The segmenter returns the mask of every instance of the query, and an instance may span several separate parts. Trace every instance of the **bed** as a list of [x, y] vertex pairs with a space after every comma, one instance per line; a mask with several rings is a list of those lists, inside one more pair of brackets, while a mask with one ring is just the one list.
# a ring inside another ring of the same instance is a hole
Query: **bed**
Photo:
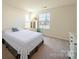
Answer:
[[13, 32], [9, 31], [6, 31], [2, 33], [3, 43], [6, 45], [6, 49], [7, 47], [10, 52], [11, 50], [11, 52], [15, 57], [16, 55], [16, 59], [29, 59], [31, 55], [33, 55], [43, 43], [43, 37], [42, 33], [35, 32], [27, 30], [22, 30], [20, 31]]

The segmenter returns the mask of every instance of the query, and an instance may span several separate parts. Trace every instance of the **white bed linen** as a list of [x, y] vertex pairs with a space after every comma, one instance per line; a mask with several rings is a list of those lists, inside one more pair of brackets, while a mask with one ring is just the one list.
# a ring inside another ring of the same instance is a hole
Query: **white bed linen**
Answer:
[[28, 59], [27, 56], [28, 54], [29, 56], [29, 52], [33, 50], [43, 39], [43, 35], [40, 33], [27, 30], [21, 30], [23, 31], [11, 32], [7, 32], [7, 31], [3, 33], [3, 37], [5, 40], [6, 41], [14, 48], [17, 50], [20, 55], [21, 53], [21, 58], [19, 59]]

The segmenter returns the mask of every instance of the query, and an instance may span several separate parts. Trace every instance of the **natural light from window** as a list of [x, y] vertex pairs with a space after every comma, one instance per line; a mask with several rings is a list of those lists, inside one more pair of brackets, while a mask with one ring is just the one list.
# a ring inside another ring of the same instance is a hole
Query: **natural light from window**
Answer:
[[49, 29], [50, 27], [50, 14], [47, 12], [39, 14], [39, 28], [44, 29]]
[[30, 19], [30, 15], [25, 15], [25, 28], [30, 28], [30, 24], [31, 20]]

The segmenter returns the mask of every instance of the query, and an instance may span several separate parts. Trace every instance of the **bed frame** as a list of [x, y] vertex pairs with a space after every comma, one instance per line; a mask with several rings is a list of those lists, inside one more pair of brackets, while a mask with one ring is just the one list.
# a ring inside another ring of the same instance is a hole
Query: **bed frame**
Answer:
[[[16, 50], [8, 43], [3, 39], [2, 38], [2, 42], [6, 47], [12, 54], [14, 56], [15, 56], [16, 59], [20, 59], [21, 54], [18, 54]], [[44, 42], [43, 40], [42, 42], [33, 49], [28, 56], [28, 59], [30, 59], [32, 55], [36, 52], [37, 52], [40, 47]]]

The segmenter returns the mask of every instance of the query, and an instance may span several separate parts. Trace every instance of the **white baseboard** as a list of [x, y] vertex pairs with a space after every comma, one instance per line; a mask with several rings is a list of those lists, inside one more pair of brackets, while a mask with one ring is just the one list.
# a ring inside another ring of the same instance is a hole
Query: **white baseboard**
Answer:
[[68, 42], [68, 39], [64, 39], [60, 38], [47, 35], [43, 34], [44, 36], [56, 39], [67, 40]]

